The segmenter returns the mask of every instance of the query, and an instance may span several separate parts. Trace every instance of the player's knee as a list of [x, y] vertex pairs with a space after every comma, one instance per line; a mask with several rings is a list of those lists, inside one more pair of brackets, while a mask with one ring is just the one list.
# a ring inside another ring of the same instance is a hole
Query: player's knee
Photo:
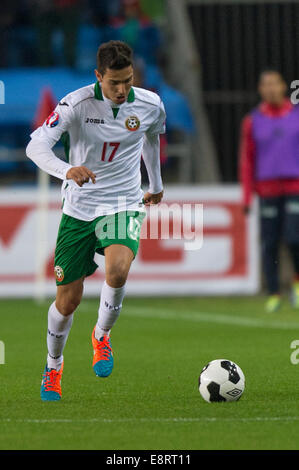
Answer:
[[75, 311], [79, 304], [80, 304], [83, 292], [83, 277], [82, 279], [66, 285], [58, 286], [57, 290], [56, 301], [56, 306], [58, 310], [61, 314], [66, 316], [70, 315]]
[[72, 297], [72, 298], [67, 295], [65, 295], [58, 299], [56, 299], [56, 306], [58, 310], [62, 315], [67, 316], [72, 314], [76, 309], [80, 303], [81, 299], [81, 297], [77, 296]]
[[299, 246], [298, 239], [298, 231], [294, 230], [289, 230], [288, 232], [284, 234], [283, 240], [288, 247], [291, 248], [295, 248]]
[[262, 251], [264, 255], [272, 254], [273, 253], [278, 251], [279, 247], [279, 240], [275, 239], [268, 238], [268, 239], [262, 241]]
[[299, 260], [299, 245], [297, 240], [289, 239], [290, 240], [286, 240], [286, 244], [290, 253], [294, 260], [296, 264]]
[[122, 287], [126, 282], [128, 274], [128, 270], [126, 266], [121, 264], [111, 269], [107, 272], [106, 273], [106, 281], [110, 286], [115, 288]]

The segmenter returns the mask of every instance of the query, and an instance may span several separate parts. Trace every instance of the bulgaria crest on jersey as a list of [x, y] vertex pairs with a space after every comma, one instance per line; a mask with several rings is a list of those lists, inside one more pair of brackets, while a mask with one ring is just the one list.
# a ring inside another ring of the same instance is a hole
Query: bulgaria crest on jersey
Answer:
[[139, 129], [140, 125], [140, 120], [135, 116], [131, 116], [127, 118], [125, 122], [126, 128], [130, 131], [135, 131]]
[[53, 111], [48, 117], [46, 121], [47, 128], [48, 127], [52, 128], [55, 127], [59, 122], [59, 114], [55, 111]]
[[64, 278], [64, 273], [63, 268], [57, 265], [57, 266], [54, 267], [54, 271], [56, 279], [58, 282], [62, 282]]

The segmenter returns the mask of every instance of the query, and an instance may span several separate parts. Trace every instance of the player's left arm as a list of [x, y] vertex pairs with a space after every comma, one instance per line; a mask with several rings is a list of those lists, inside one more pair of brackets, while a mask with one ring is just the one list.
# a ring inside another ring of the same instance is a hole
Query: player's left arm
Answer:
[[157, 204], [162, 200], [163, 194], [163, 186], [161, 174], [160, 157], [160, 139], [159, 135], [165, 133], [165, 122], [166, 116], [163, 103], [160, 100], [160, 105], [158, 111], [158, 115], [152, 125], [145, 134], [143, 146], [143, 158], [149, 178], [149, 187], [143, 198], [145, 205], [152, 205]]
[[146, 134], [144, 138], [143, 151], [143, 159], [147, 170], [149, 181], [149, 187], [148, 192], [145, 193], [144, 197], [144, 201], [145, 205], [158, 204], [162, 200], [163, 194], [163, 186], [161, 174], [160, 163], [160, 141], [159, 134]]

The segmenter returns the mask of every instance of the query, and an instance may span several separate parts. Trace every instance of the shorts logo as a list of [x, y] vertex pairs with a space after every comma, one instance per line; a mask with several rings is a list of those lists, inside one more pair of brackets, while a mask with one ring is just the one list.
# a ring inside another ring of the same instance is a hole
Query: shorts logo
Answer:
[[140, 122], [138, 118], [135, 116], [131, 116], [127, 118], [125, 122], [126, 128], [130, 131], [134, 131], [138, 130], [140, 126]]
[[58, 282], [62, 282], [64, 278], [64, 273], [63, 268], [59, 267], [61, 266], [58, 266], [58, 265], [54, 267], [54, 271], [56, 279]]
[[59, 122], [59, 114], [55, 111], [53, 111], [48, 117], [46, 121], [47, 128], [48, 127], [52, 128], [55, 127]]

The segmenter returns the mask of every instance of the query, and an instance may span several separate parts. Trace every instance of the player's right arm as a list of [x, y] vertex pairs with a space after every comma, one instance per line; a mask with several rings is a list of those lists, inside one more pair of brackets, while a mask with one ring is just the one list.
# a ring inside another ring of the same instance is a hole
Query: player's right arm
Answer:
[[240, 146], [239, 151], [239, 178], [242, 185], [242, 200], [244, 212], [247, 213], [249, 212], [253, 194], [254, 190], [254, 178], [255, 156], [256, 151], [255, 147], [255, 143], [253, 138], [252, 127], [252, 119], [250, 115], [247, 115], [243, 120], [241, 126]]
[[31, 134], [31, 139], [26, 148], [26, 155], [41, 169], [51, 175], [61, 179], [73, 179], [80, 187], [91, 179], [95, 184], [95, 174], [84, 166], [75, 167], [57, 157], [52, 150], [52, 148], [64, 132], [68, 131], [71, 126], [75, 124], [76, 119], [74, 110], [70, 102], [64, 100], [62, 103], [59, 103], [53, 112], [43, 124]]

